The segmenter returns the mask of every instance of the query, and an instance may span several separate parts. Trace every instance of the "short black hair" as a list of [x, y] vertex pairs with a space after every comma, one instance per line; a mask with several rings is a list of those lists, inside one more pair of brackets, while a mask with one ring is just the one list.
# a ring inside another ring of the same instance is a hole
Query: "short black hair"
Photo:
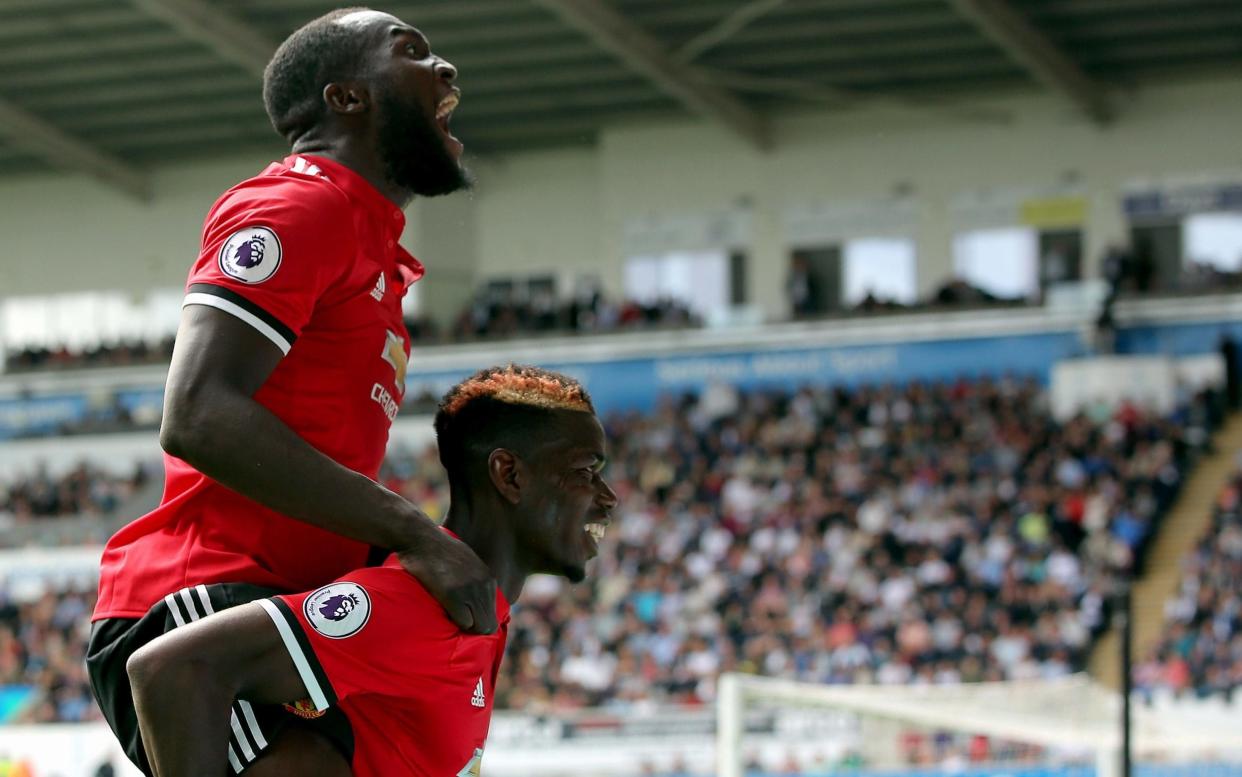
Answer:
[[371, 10], [363, 7], [351, 7], [336, 10], [312, 20], [291, 34], [277, 49], [265, 69], [263, 79], [263, 98], [266, 111], [275, 130], [292, 145], [298, 138], [317, 124], [326, 115], [322, 95], [326, 84], [358, 76], [366, 53], [357, 28], [336, 24], [337, 20], [349, 14]]
[[481, 370], [452, 388], [441, 401], [434, 422], [440, 460], [449, 476], [450, 485], [466, 485], [461, 480], [471, 463], [481, 464], [492, 450], [505, 447], [521, 454], [531, 451], [549, 441], [559, 428], [555, 422], [561, 414], [575, 412], [596, 413], [593, 404], [584, 387], [576, 380], [563, 374], [537, 367], [511, 364]]

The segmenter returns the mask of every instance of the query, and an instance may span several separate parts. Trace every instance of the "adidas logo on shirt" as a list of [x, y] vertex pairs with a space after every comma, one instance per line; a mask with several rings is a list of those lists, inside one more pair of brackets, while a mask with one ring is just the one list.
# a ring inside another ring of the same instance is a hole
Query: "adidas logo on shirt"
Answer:
[[326, 178], [321, 169], [316, 165], [310, 163], [305, 159], [301, 157], [297, 157], [292, 170], [294, 172], [318, 176]]
[[486, 703], [484, 688], [481, 677], [480, 677], [474, 690], [471, 700], [472, 707], [480, 708], [485, 707]]
[[386, 291], [386, 281], [383, 273], [381, 272], [378, 278], [374, 289], [372, 290], [371, 295], [376, 301], [381, 301]]

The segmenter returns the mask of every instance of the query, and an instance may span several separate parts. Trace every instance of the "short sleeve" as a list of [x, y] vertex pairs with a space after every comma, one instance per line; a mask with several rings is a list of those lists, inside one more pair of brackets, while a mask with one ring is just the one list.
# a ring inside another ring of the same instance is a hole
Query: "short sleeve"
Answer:
[[354, 695], [373, 694], [414, 697], [426, 692], [430, 680], [442, 677], [449, 669], [460, 634], [433, 599], [413, 578], [397, 568], [367, 568], [310, 593], [275, 597], [260, 602], [274, 622], [317, 711], [322, 711]]
[[215, 307], [250, 324], [287, 354], [312, 315], [316, 303], [350, 265], [354, 234], [348, 201], [326, 182], [291, 178], [259, 177], [229, 191], [215, 204], [204, 224], [200, 253], [190, 273], [183, 305], [198, 304]]

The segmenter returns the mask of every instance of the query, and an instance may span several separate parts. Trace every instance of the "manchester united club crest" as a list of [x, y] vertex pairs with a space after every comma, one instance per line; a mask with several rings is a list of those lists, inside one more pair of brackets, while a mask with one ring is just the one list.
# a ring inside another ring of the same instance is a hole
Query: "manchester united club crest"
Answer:
[[403, 394], [405, 390], [405, 377], [408, 365], [408, 361], [403, 338], [391, 330], [387, 330], [385, 346], [381, 354], [382, 359], [393, 367], [395, 377], [394, 381], [398, 391]]
[[321, 711], [316, 709], [314, 703], [309, 699], [303, 699], [291, 704], [283, 704], [284, 708], [290, 713], [307, 720], [319, 718], [326, 714], [326, 710]]

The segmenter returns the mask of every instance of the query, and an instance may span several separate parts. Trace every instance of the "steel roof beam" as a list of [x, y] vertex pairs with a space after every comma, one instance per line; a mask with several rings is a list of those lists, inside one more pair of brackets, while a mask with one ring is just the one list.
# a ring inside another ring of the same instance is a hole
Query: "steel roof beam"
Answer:
[[[161, 102], [241, 95], [253, 88], [248, 75], [239, 75], [222, 78], [214, 75], [204, 77], [188, 76], [184, 81], [170, 82], [151, 81], [136, 83], [132, 80], [85, 85], [86, 91], [46, 90], [24, 101], [24, 105], [33, 110], [45, 113], [68, 109], [79, 113], [116, 108], [121, 103], [132, 105], [154, 101]], [[250, 97], [251, 105], [258, 106], [257, 102]]]
[[684, 62], [693, 61], [707, 51], [729, 40], [746, 27], [764, 15], [784, 4], [788, 0], [752, 0], [723, 18], [720, 22], [683, 44], [676, 53], [677, 58]]
[[253, 26], [219, 8], [201, 0], [130, 0], [133, 4], [149, 15], [163, 21], [175, 30], [207, 47], [223, 58], [256, 75], [261, 75], [278, 44], [257, 31]]
[[958, 12], [1001, 48], [1033, 77], [1047, 87], [1067, 98], [1098, 125], [1105, 125], [1114, 118], [1114, 112], [1102, 87], [1096, 83], [1062, 50], [1046, 35], [1014, 8], [1008, 0], [949, 0]]
[[[709, 2], [695, 3], [665, 3], [648, 3], [651, 8], [644, 8], [642, 15], [645, 24], [653, 27], [681, 24], [709, 24], [720, 17], [722, 4]], [[838, 14], [859, 10], [870, 11], [898, 6], [899, 14], [914, 10], [910, 6], [919, 0], [852, 0], [799, 0], [787, 10], [791, 16], [813, 16], [820, 11], [828, 11]]]
[[8, 136], [10, 144], [37, 154], [62, 170], [85, 172], [139, 200], [148, 200], [151, 193], [149, 180], [145, 174], [118, 158], [74, 138], [40, 118], [5, 100], [0, 99], [0, 131]]
[[537, 4], [555, 13], [568, 24], [586, 35], [600, 47], [612, 53], [664, 91], [695, 112], [721, 123], [756, 148], [768, 148], [769, 142], [768, 131], [760, 116], [736, 97], [714, 83], [698, 69], [679, 61], [651, 34], [629, 21], [602, 0], [534, 0]]
[[[87, 64], [79, 63], [19, 71], [14, 68], [5, 68], [5, 90], [31, 90], [45, 87], [90, 89], [99, 83], [111, 80], [138, 79], [144, 72], [138, 62], [113, 60]], [[219, 72], [220, 66], [218, 59], [204, 53], [200, 55], [186, 53], [180, 61], [153, 60], [159, 62], [158, 72], [161, 78], [168, 78], [173, 76], [215, 74]], [[148, 57], [148, 70], [153, 59]]]
[[714, 80], [730, 83], [734, 89], [757, 92], [769, 96], [777, 94], [812, 103], [838, 108], [862, 105], [878, 105], [918, 113], [937, 114], [978, 123], [1007, 124], [1013, 119], [1009, 113], [1001, 110], [957, 105], [950, 102], [932, 101], [887, 93], [868, 94], [853, 90], [796, 79], [753, 75], [730, 71], [712, 70]]

